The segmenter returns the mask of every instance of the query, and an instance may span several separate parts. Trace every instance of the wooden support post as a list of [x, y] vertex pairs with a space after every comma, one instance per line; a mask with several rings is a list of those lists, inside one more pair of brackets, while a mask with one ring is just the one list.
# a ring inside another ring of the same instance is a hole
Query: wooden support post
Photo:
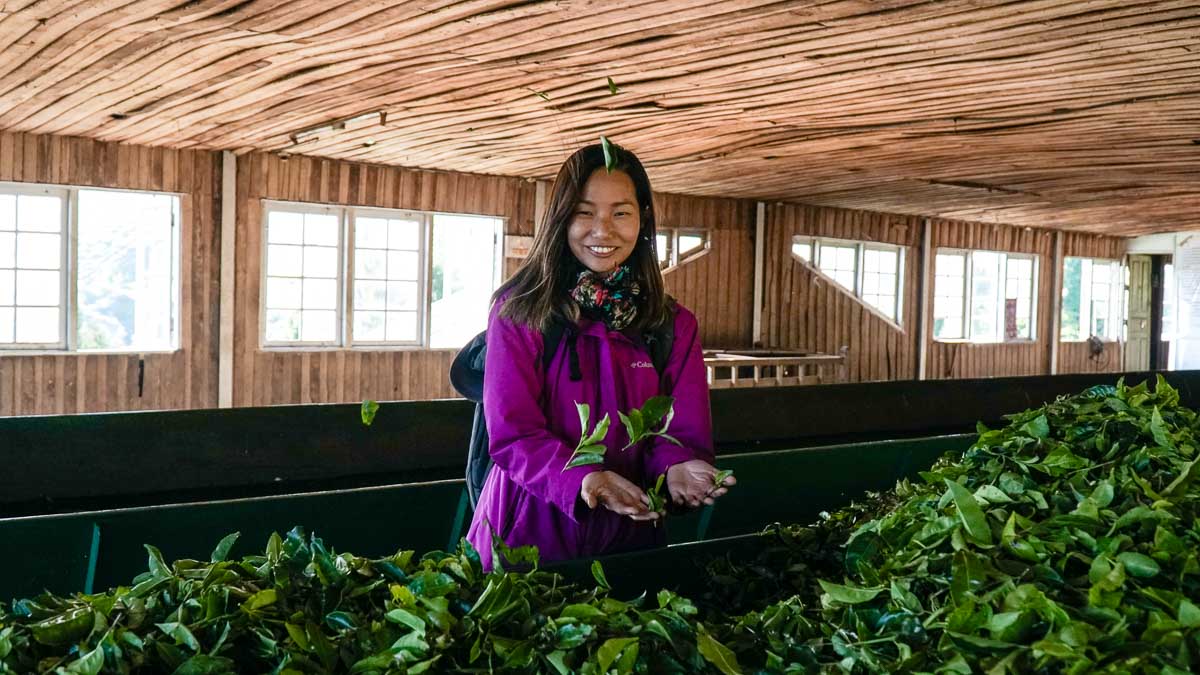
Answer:
[[931, 324], [930, 315], [931, 276], [930, 272], [934, 257], [934, 253], [931, 249], [931, 222], [927, 219], [923, 219], [921, 243], [918, 253], [919, 271], [917, 287], [917, 331], [917, 380], [927, 380], [928, 345], [930, 340], [929, 328]]
[[1049, 340], [1048, 374], [1055, 375], [1058, 371], [1058, 356], [1061, 328], [1061, 305], [1063, 274], [1063, 247], [1062, 232], [1054, 231], [1054, 250], [1052, 262], [1052, 279], [1050, 291], [1051, 301], [1051, 313], [1049, 330], [1047, 332]]
[[762, 319], [764, 284], [765, 220], [765, 203], [759, 201], [756, 205], [756, 219], [755, 242], [753, 305], [753, 319], [752, 342], [755, 347], [762, 345]]
[[221, 207], [219, 333], [218, 384], [218, 407], [229, 408], [233, 405], [235, 297], [236, 233], [236, 181], [237, 159], [233, 152], [222, 151]]

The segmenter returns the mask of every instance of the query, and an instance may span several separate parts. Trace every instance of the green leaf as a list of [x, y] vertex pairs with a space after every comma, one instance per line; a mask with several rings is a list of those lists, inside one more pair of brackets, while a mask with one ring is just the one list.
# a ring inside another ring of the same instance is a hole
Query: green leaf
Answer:
[[97, 646], [86, 654], [68, 665], [68, 672], [83, 675], [98, 675], [103, 667], [105, 662], [104, 650], [101, 646]]
[[174, 574], [171, 568], [165, 561], [160, 551], [155, 547], [146, 543], [144, 547], [148, 553], [148, 568], [151, 574], [157, 578], [172, 578]]
[[587, 438], [590, 421], [590, 405], [586, 403], [575, 402], [580, 426], [580, 445], [584, 445], [583, 441]]
[[701, 656], [725, 675], [741, 675], [741, 670], [735, 654], [727, 647], [711, 636], [702, 624], [697, 624], [697, 647]]
[[588, 446], [601, 444], [607, 435], [610, 424], [609, 414], [605, 414], [591, 434], [583, 441], [582, 445]]
[[964, 526], [968, 535], [976, 541], [986, 545], [992, 545], [992, 534], [985, 515], [972, 494], [965, 487], [950, 479], [943, 479], [950, 491], [960, 519]]
[[583, 621], [587, 621], [597, 619], [602, 619], [607, 616], [601, 609], [589, 604], [578, 603], [568, 605], [562, 609], [560, 616], [566, 618], [571, 618]]
[[564, 467], [564, 470], [580, 466], [593, 465], [604, 465], [604, 452], [576, 452]]
[[1035, 438], [1044, 439], [1048, 437], [1050, 432], [1049, 421], [1044, 413], [1026, 423], [1021, 427], [1021, 431]]
[[241, 606], [242, 610], [248, 613], [274, 604], [278, 598], [277, 591], [272, 588], [259, 591], [244, 601]]
[[829, 595], [833, 600], [845, 604], [857, 604], [870, 601], [875, 598], [883, 589], [879, 588], [862, 588], [836, 584], [819, 579], [818, 582], [825, 593]]
[[612, 77], [607, 77], [607, 83], [610, 95], [614, 95], [619, 94], [620, 90], [617, 86]]
[[361, 422], [366, 426], [371, 426], [380, 407], [376, 401], [368, 399], [362, 402], [360, 410]]
[[1174, 448], [1174, 444], [1172, 443], [1168, 433], [1159, 409], [1156, 405], [1153, 409], [1150, 426], [1151, 433], [1156, 443], [1162, 447]]
[[1162, 497], [1173, 497], [1178, 496], [1184, 493], [1186, 489], [1200, 472], [1196, 467], [1200, 460], [1193, 460], [1184, 464], [1178, 476], [1175, 477], [1162, 492]]
[[189, 629], [183, 624], [179, 622], [167, 622], [154, 624], [163, 632], [174, 639], [176, 643], [186, 646], [194, 652], [200, 652], [200, 645], [198, 641]]
[[1006, 493], [996, 486], [989, 484], [985, 484], [975, 492], [975, 496], [981, 498], [990, 503], [997, 504], [1010, 503], [1013, 501]]
[[1124, 552], [1117, 555], [1117, 560], [1123, 564], [1128, 572], [1133, 576], [1143, 578], [1147, 578], [1155, 576], [1162, 570], [1155, 560], [1145, 555], [1134, 552]]
[[600, 670], [600, 673], [607, 673], [611, 665], [620, 655], [624, 650], [632, 645], [638, 645], [638, 637], [628, 637], [626, 638], [612, 638], [603, 643], [597, 651], [597, 659]]
[[591, 572], [598, 585], [606, 590], [610, 590], [611, 587], [607, 579], [602, 565], [599, 560], [594, 560], [591, 565]]
[[1178, 623], [1187, 629], [1200, 627], [1200, 608], [1187, 599], [1181, 601], [1178, 613]]
[[229, 658], [199, 654], [186, 659], [171, 675], [226, 675], [238, 672], [237, 664]]
[[391, 622], [407, 626], [423, 635], [425, 634], [426, 628], [425, 620], [414, 614], [404, 609], [397, 608], [389, 611], [385, 614], [385, 618]]
[[343, 611], [334, 611], [327, 614], [325, 618], [325, 624], [334, 630], [354, 630], [357, 626], [353, 615]]
[[601, 136], [600, 139], [605, 161], [606, 172], [610, 174], [616, 169], [616, 160], [615, 153], [609, 140], [606, 136]]
[[226, 560], [229, 553], [236, 541], [240, 537], [240, 532], [235, 532], [224, 537], [218, 544], [211, 555], [211, 562], [222, 562]]
[[303, 627], [293, 623], [286, 623], [285, 626], [286, 631], [296, 645], [303, 651], [307, 651], [309, 647], [309, 642]]
[[78, 642], [91, 633], [95, 624], [95, 615], [92, 609], [85, 607], [78, 607], [28, 626], [35, 640], [43, 645], [54, 646], [61, 646]]
[[733, 470], [718, 470], [714, 476], [713, 482], [714, 488], [723, 487], [726, 479], [733, 475]]

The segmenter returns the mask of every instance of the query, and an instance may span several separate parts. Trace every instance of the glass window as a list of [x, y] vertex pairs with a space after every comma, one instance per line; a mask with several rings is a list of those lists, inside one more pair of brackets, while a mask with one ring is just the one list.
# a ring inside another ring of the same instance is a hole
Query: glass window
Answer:
[[853, 245], [844, 245], [821, 242], [819, 246], [818, 260], [817, 265], [821, 271], [851, 292], [857, 293], [856, 283], [857, 277], [857, 247]]
[[961, 339], [966, 337], [964, 330], [964, 294], [966, 275], [966, 253], [947, 253], [939, 252], [935, 257], [934, 337], [944, 339]]
[[79, 350], [115, 350], [164, 351], [176, 348], [177, 300], [178, 296], [177, 215], [178, 198], [168, 195], [80, 189], [78, 197], [78, 313], [76, 327]]
[[356, 211], [354, 217], [354, 261], [353, 341], [360, 343], [390, 343], [413, 344], [420, 342], [421, 332], [422, 297], [424, 218], [419, 214], [384, 213]]
[[893, 321], [898, 321], [900, 316], [903, 261], [903, 249], [899, 246], [797, 235], [792, 238], [791, 255], [801, 260], [815, 265], [821, 273]]
[[656, 253], [661, 268], [665, 269], [677, 265], [707, 249], [709, 237], [708, 232], [701, 230], [682, 230], [674, 228], [659, 228], [656, 241]]
[[46, 191], [38, 193], [23, 191], [0, 194], [0, 344], [12, 347], [35, 347], [60, 348], [65, 345], [64, 324], [65, 300], [65, 229], [66, 195], [60, 192]]
[[899, 255], [897, 250], [880, 249], [868, 247], [863, 254], [863, 270], [862, 299], [870, 304], [895, 322], [896, 316], [900, 274]]
[[1123, 329], [1123, 320], [1121, 300], [1123, 289], [1123, 273], [1119, 262], [1111, 260], [1066, 257], [1064, 263], [1061, 321], [1061, 340], [1066, 341], [1080, 341], [1095, 336], [1108, 340], [1117, 340]]
[[935, 255], [934, 304], [934, 339], [967, 339], [978, 342], [993, 342], [1022, 339], [1033, 339], [1035, 324], [1037, 258], [1030, 255], [989, 251], [958, 251], [941, 249]]
[[459, 348], [485, 328], [492, 294], [498, 286], [503, 271], [498, 253], [503, 221], [497, 218], [466, 216], [434, 215], [433, 232], [430, 347], [435, 348]]
[[1174, 335], [1175, 317], [1175, 296], [1176, 292], [1174, 278], [1173, 263], [1165, 263], [1163, 270], [1163, 278], [1162, 329], [1162, 341], [1171, 341]]
[[267, 343], [292, 343], [331, 344], [338, 340], [339, 331], [340, 259], [341, 219], [336, 211], [318, 206], [309, 210], [273, 207], [266, 211], [266, 270], [264, 296], [264, 336]]

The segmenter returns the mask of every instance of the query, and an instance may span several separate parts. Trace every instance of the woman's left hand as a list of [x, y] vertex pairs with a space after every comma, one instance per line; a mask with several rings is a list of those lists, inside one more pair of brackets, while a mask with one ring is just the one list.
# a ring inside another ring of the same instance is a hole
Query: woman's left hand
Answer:
[[667, 471], [666, 483], [673, 502], [678, 505], [696, 508], [702, 504], [709, 505], [713, 504], [715, 499], [727, 493], [727, 487], [736, 484], [736, 480], [732, 475], [727, 477], [721, 486], [715, 486], [714, 482], [718, 471], [714, 466], [700, 459], [696, 459], [673, 465]]

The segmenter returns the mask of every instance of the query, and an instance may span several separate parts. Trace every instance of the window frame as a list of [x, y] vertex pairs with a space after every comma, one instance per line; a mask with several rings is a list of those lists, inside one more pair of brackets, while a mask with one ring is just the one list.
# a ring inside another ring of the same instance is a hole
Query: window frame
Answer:
[[[666, 236], [667, 243], [666, 248], [666, 259], [660, 263], [660, 270], [664, 271], [669, 270], [698, 256], [711, 248], [712, 243], [711, 230], [704, 228], [673, 227], [669, 228], [656, 228], [656, 236]], [[680, 258], [679, 251], [679, 238], [688, 236], [698, 236], [702, 238], [702, 243], [699, 247], [690, 250]]]
[[[787, 252], [793, 258], [832, 280], [884, 319], [897, 326], [901, 325], [904, 306], [903, 296], [905, 269], [906, 247], [900, 244], [809, 235], [793, 235]], [[887, 252], [894, 252], [897, 256], [897, 264], [895, 274], [894, 296], [895, 300], [894, 316], [890, 316], [882, 309], [865, 299], [863, 291], [865, 275], [865, 255], [868, 250]], [[849, 289], [820, 267], [821, 249], [826, 245], [841, 248], [851, 247], [855, 248], [854, 279], [854, 287]], [[808, 245], [811, 260], [806, 260], [793, 250], [798, 245]]]
[[[933, 254], [934, 267], [932, 295], [936, 306], [937, 290], [936, 260], [938, 255], [958, 255], [964, 257], [962, 297], [962, 316], [961, 337], [953, 338], [933, 336], [933, 341], [951, 343], [1002, 344], [1035, 343], [1038, 338], [1038, 315], [1040, 256], [1036, 254], [987, 249], [968, 249], [953, 247], [935, 247]], [[977, 339], [973, 334], [973, 324], [972, 303], [973, 297], [974, 255], [977, 251], [1002, 256], [1002, 262], [997, 279], [997, 313], [998, 339]], [[1004, 335], [1004, 309], [1007, 298], [1008, 261], [1013, 259], [1031, 261], [1029, 336], [1009, 339]], [[937, 315], [931, 311], [930, 319], [936, 323]]]
[[[1125, 306], [1127, 291], [1124, 279], [1127, 267], [1122, 260], [1081, 256], [1063, 256], [1064, 270], [1067, 258], [1072, 258], [1090, 262], [1093, 267], [1099, 262], [1116, 270], [1106, 283], [1109, 289], [1110, 320], [1115, 317], [1113, 323], [1112, 334], [1099, 337], [1106, 343], [1123, 342], [1127, 319]], [[1084, 285], [1081, 271], [1080, 321], [1081, 337], [1074, 339], [1063, 338], [1060, 327], [1060, 343], [1084, 343], [1093, 335], [1092, 330], [1094, 319], [1092, 314], [1093, 302], [1091, 291], [1096, 282], [1089, 277], [1086, 294], [1084, 295]], [[1062, 326], [1061, 307], [1058, 325]], [[1085, 306], [1083, 300], [1084, 296], [1089, 299]], [[1086, 321], [1084, 316], [1086, 308]]]
[[[60, 341], [52, 343], [0, 343], [0, 356], [81, 355], [173, 354], [182, 350], [182, 313], [183, 289], [182, 250], [183, 246], [182, 221], [184, 193], [169, 191], [43, 183], [26, 183], [0, 180], [0, 194], [53, 195], [63, 198], [60, 250], [59, 319]], [[171, 273], [173, 285], [173, 294], [168, 322], [170, 333], [170, 345], [164, 349], [116, 348], [94, 349], [80, 349], [78, 342], [78, 279], [79, 261], [78, 240], [80, 208], [78, 195], [82, 191], [111, 192], [172, 197], [171, 222]]]
[[[259, 347], [259, 351], [284, 352], [354, 350], [363, 351], [432, 351], [457, 349], [447, 347], [431, 348], [432, 328], [433, 233], [436, 216], [469, 217], [496, 220], [493, 244], [495, 270], [493, 286], [503, 279], [504, 246], [509, 217], [497, 215], [340, 204], [261, 199], [260, 250]], [[267, 226], [271, 209], [310, 213], [320, 209], [339, 214], [337, 334], [335, 341], [309, 341], [267, 342], [266, 335]], [[355, 340], [353, 334], [356, 239], [354, 229], [357, 216], [373, 216], [385, 218], [414, 218], [420, 220], [418, 260], [419, 267], [417, 318], [416, 341], [379, 340], [363, 341]]]

